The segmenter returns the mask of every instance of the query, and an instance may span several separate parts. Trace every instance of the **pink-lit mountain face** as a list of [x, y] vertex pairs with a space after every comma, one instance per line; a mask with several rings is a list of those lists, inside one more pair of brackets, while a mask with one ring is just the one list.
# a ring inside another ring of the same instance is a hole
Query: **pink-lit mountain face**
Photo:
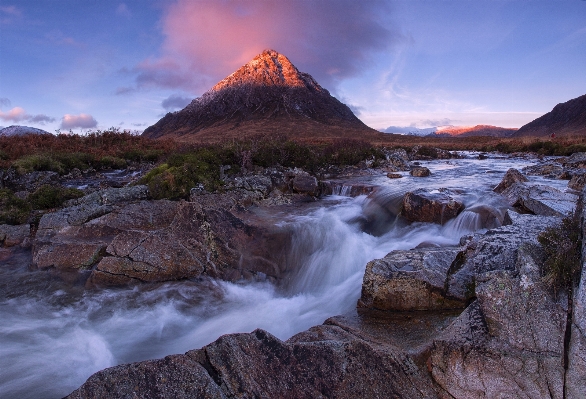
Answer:
[[300, 134], [321, 128], [326, 136], [328, 129], [338, 130], [343, 128], [364, 130], [370, 134], [375, 132], [360, 121], [347, 106], [332, 96], [308, 74], [301, 72], [291, 63], [287, 57], [273, 50], [267, 50], [218, 83], [200, 97], [194, 100], [182, 110], [166, 115], [154, 125], [146, 129], [142, 135], [152, 138], [157, 138], [169, 135], [182, 138], [189, 135], [202, 137], [223, 135], [234, 137], [237, 132], [244, 134], [252, 127], [255, 132], [274, 129], [284, 132], [293, 132], [297, 126]]

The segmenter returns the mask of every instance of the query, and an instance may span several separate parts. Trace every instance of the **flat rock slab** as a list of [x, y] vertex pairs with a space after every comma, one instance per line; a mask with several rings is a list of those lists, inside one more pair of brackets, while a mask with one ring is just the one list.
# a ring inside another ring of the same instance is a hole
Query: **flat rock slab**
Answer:
[[552, 187], [543, 185], [528, 185], [520, 183], [515, 183], [501, 193], [507, 200], [510, 205], [525, 211], [536, 215], [551, 216], [567, 216], [575, 210], [578, 199], [578, 195], [562, 192]]
[[428, 222], [432, 223], [443, 224], [449, 220], [455, 218], [464, 208], [463, 202], [458, 201], [445, 192], [431, 192], [425, 189], [420, 189], [415, 191], [406, 193], [403, 198], [401, 215], [411, 222]]

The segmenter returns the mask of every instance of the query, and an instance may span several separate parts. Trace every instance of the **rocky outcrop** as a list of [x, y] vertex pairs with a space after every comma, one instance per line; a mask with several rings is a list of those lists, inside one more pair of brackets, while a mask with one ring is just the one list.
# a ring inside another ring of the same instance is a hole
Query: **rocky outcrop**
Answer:
[[502, 192], [502, 194], [510, 205], [525, 213], [531, 213], [536, 215], [553, 216], [567, 216], [574, 210], [579, 196], [574, 194], [562, 192], [552, 187], [543, 185], [528, 185], [520, 183], [515, 183]]
[[263, 278], [278, 279], [286, 272], [285, 262], [277, 262], [287, 244], [288, 233], [256, 220], [250, 215], [249, 219], [240, 204], [241, 196], [237, 191], [220, 195], [214, 194], [205, 194], [194, 197], [192, 202], [150, 201], [140, 199], [147, 195], [146, 187], [104, 190], [70, 202], [71, 206], [42, 216], [33, 247], [33, 261], [39, 269], [51, 269], [61, 272], [77, 272], [89, 276], [86, 285], [91, 286], [108, 286], [142, 282], [166, 281], [195, 277], [203, 274], [228, 280], [253, 279], [259, 272]]
[[446, 294], [446, 280], [450, 266], [460, 251], [460, 248], [425, 248], [405, 251], [393, 251], [383, 258], [371, 261], [367, 265], [363, 281], [361, 297], [357, 306], [361, 307], [381, 310], [404, 311], [464, 308], [465, 302], [448, 298]]
[[249, 398], [253, 397], [274, 398], [437, 398], [438, 394], [424, 370], [419, 369], [413, 360], [394, 347], [363, 339], [334, 325], [321, 325], [299, 334], [284, 342], [262, 330], [256, 330], [249, 334], [226, 335], [206, 347], [179, 355], [169, 356], [163, 359], [113, 367], [95, 374], [83, 385], [66, 398], [73, 399], [103, 397], [132, 398], [137, 396], [145, 398]]
[[582, 190], [586, 185], [586, 173], [581, 173], [579, 174], [575, 174], [573, 175], [568, 183], [568, 187], [574, 190], [578, 191], [582, 191]]
[[479, 275], [476, 284], [477, 300], [434, 342], [429, 362], [433, 379], [454, 398], [517, 397], [546, 398], [563, 398], [564, 376], [564, 340], [566, 321], [566, 311], [564, 298], [555, 301], [541, 278], [539, 267], [535, 260], [534, 249], [523, 245], [518, 251], [513, 270], [497, 270]]
[[517, 170], [511, 167], [505, 174], [502, 181], [492, 190], [497, 193], [501, 193], [511, 186], [516, 183], [521, 183], [529, 181], [526, 177]]
[[443, 224], [449, 220], [455, 218], [464, 208], [463, 204], [450, 196], [448, 192], [431, 192], [424, 189], [420, 189], [413, 192], [406, 193], [403, 199], [401, 215], [411, 222], [427, 222]]
[[26, 224], [22, 225], [10, 225], [2, 224], [0, 227], [0, 247], [11, 247], [19, 245], [23, 245], [23, 243], [29, 243], [30, 229], [30, 225]]

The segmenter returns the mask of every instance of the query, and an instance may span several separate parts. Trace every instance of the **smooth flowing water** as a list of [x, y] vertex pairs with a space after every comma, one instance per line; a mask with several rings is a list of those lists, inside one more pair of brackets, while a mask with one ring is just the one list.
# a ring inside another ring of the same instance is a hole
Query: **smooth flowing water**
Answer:
[[[87, 292], [79, 287], [69, 287], [44, 273], [28, 269], [29, 258], [24, 253], [21, 260], [0, 266], [0, 398], [57, 398], [65, 396], [80, 385], [94, 372], [113, 365], [160, 357], [201, 347], [228, 333], [247, 332], [262, 327], [283, 340], [330, 317], [351, 311], [358, 301], [365, 266], [369, 260], [382, 257], [392, 250], [413, 248], [419, 245], [456, 245], [461, 236], [483, 227], [473, 209], [482, 205], [503, 213], [507, 206], [491, 191], [509, 167], [521, 168], [533, 162], [520, 159], [493, 159], [485, 160], [461, 159], [422, 163], [433, 171], [429, 178], [412, 178], [406, 173], [403, 179], [390, 180], [385, 176], [372, 176], [361, 180], [380, 187], [375, 195], [352, 198], [333, 196], [320, 202], [320, 207], [289, 216], [277, 224], [292, 231], [292, 243], [288, 261], [298, 265], [298, 275], [285, 287], [276, 287], [268, 283], [235, 284], [208, 279]], [[466, 206], [466, 210], [443, 226], [425, 223], [402, 224], [376, 208], [375, 203], [396, 201], [403, 193], [419, 187], [434, 189], [449, 188]]]

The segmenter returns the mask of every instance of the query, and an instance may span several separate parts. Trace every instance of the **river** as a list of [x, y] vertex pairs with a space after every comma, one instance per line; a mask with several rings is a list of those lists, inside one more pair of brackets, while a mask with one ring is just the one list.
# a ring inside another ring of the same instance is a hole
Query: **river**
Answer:
[[[120, 289], [85, 291], [80, 287], [71, 287], [45, 273], [29, 269], [30, 255], [24, 252], [11, 262], [0, 265], [0, 398], [61, 398], [77, 388], [94, 372], [113, 365], [161, 357], [201, 347], [228, 333], [248, 332], [261, 327], [283, 340], [332, 316], [353, 311], [359, 297], [364, 269], [368, 261], [382, 257], [392, 250], [413, 248], [419, 245], [457, 245], [460, 237], [482, 227], [472, 212], [464, 211], [455, 219], [441, 226], [425, 223], [400, 223], [381, 214], [373, 204], [373, 199], [362, 196], [352, 198], [337, 195], [328, 197], [306, 211], [298, 211], [279, 220], [276, 224], [293, 232], [289, 261], [298, 263], [299, 273], [286, 287], [276, 287], [266, 282], [238, 284], [202, 279]], [[433, 189], [448, 188], [464, 203], [468, 211], [483, 204], [504, 213], [507, 205], [492, 190], [510, 167], [521, 168], [536, 162], [519, 158], [496, 158], [479, 160], [471, 158], [421, 162], [433, 172], [428, 178], [413, 178], [404, 171], [402, 179], [390, 179], [383, 175], [361, 177], [357, 182], [379, 186], [377, 200], [392, 201], [405, 192], [421, 187]], [[547, 181], [563, 191], [566, 181]], [[535, 182], [542, 177], [530, 177]]]

